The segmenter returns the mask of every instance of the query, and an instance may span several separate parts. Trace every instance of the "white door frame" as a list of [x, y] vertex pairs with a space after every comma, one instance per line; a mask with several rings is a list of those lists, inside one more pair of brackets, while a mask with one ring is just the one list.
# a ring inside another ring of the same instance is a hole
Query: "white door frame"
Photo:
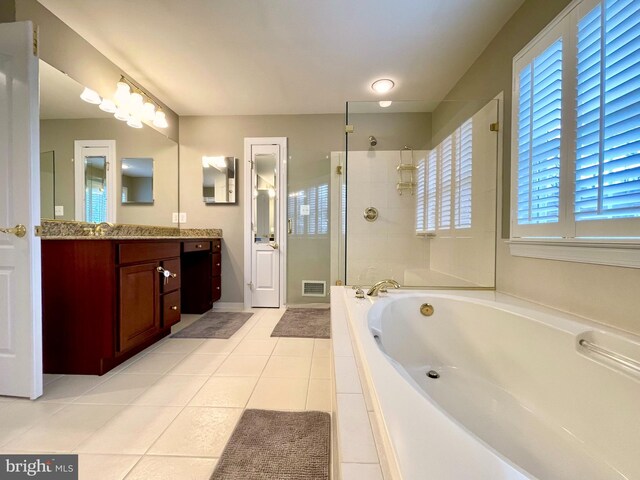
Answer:
[[84, 165], [82, 151], [83, 148], [108, 148], [106, 172], [107, 188], [107, 222], [116, 223], [116, 216], [117, 200], [120, 196], [116, 190], [116, 176], [117, 172], [116, 157], [116, 140], [76, 140], [74, 143], [74, 174], [75, 196], [75, 220], [80, 221], [87, 221], [85, 218], [85, 196], [84, 173]]
[[33, 229], [40, 221], [40, 171], [39, 166], [40, 146], [39, 123], [39, 66], [37, 54], [34, 50], [34, 27], [32, 22], [0, 23], [2, 51], [6, 84], [0, 100], [0, 177], [2, 196], [0, 203], [0, 227], [13, 227], [20, 224], [25, 226], [25, 234], [21, 237], [8, 233], [0, 233], [0, 329], [0, 395], [27, 397], [35, 399], [43, 393], [41, 279], [41, 244]]
[[277, 189], [278, 205], [278, 239], [280, 255], [279, 260], [279, 283], [280, 307], [286, 306], [286, 296], [287, 274], [286, 266], [287, 248], [287, 164], [288, 158], [287, 137], [245, 137], [244, 142], [244, 161], [243, 165], [244, 173], [244, 220], [243, 224], [244, 250], [244, 308], [251, 308], [252, 289], [250, 285], [252, 281], [252, 234], [251, 217], [252, 201], [252, 191], [251, 146], [269, 144], [278, 145], [280, 150], [278, 170], [279, 174]]

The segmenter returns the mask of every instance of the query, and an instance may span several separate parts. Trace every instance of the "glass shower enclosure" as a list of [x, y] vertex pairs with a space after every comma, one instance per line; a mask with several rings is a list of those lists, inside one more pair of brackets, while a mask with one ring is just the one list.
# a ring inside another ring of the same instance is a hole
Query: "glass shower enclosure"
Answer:
[[370, 285], [382, 279], [394, 279], [404, 287], [471, 288], [495, 288], [496, 229], [500, 131], [499, 126], [501, 103], [498, 99], [460, 102], [441, 102], [435, 106], [422, 102], [394, 102], [385, 107], [385, 102], [347, 102], [345, 151], [331, 151], [331, 197], [330, 201], [331, 249], [331, 284]]

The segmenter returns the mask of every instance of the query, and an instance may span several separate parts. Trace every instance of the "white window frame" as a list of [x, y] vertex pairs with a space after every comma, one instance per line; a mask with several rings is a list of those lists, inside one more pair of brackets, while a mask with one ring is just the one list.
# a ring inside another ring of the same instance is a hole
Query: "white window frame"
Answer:
[[74, 165], [75, 221], [87, 221], [85, 217], [85, 186], [84, 181], [85, 169], [83, 153], [83, 149], [88, 148], [105, 148], [108, 152], [106, 161], [107, 211], [107, 222], [116, 223], [116, 213], [119, 196], [116, 192], [116, 178], [117, 174], [116, 161], [116, 140], [76, 140], [74, 143]]
[[[577, 26], [580, 19], [599, 4], [602, 0], [574, 0], [513, 59], [512, 100], [511, 185], [511, 222], [509, 246], [512, 255], [526, 257], [570, 261], [575, 262], [640, 268], [640, 219], [597, 220], [577, 222], [574, 216], [575, 162], [576, 140], [575, 135], [568, 135], [564, 132], [574, 132], [576, 124], [575, 94], [577, 81], [576, 74]], [[517, 210], [518, 176], [518, 136], [519, 76], [520, 70], [556, 41], [561, 35], [563, 39], [562, 127], [559, 219], [558, 223], [518, 225]], [[628, 231], [630, 224], [639, 237], [612, 237], [617, 233]]]

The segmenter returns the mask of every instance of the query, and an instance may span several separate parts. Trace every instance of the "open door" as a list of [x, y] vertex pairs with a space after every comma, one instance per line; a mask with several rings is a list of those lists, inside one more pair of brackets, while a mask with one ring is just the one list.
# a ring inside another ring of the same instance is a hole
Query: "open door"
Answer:
[[245, 196], [246, 205], [245, 210], [245, 263], [245, 275], [247, 287], [245, 291], [245, 307], [267, 307], [278, 308], [284, 304], [285, 282], [285, 251], [286, 234], [282, 224], [286, 214], [284, 209], [286, 194], [286, 183], [285, 178], [286, 138], [264, 138], [262, 139], [245, 139], [245, 155], [248, 161], [245, 182], [246, 187]]
[[35, 235], [35, 225], [40, 221], [39, 180], [39, 123], [38, 60], [34, 45], [34, 32], [32, 22], [0, 23], [0, 395], [28, 397], [34, 399], [42, 395], [42, 358], [40, 240]]

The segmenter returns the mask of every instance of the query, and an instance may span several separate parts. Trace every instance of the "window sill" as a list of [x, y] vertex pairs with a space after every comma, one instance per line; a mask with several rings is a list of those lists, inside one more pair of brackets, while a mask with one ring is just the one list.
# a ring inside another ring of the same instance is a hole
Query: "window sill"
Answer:
[[508, 241], [511, 256], [556, 260], [580, 263], [636, 268], [640, 268], [640, 242], [631, 240], [604, 242], [600, 240], [556, 240], [512, 239]]

